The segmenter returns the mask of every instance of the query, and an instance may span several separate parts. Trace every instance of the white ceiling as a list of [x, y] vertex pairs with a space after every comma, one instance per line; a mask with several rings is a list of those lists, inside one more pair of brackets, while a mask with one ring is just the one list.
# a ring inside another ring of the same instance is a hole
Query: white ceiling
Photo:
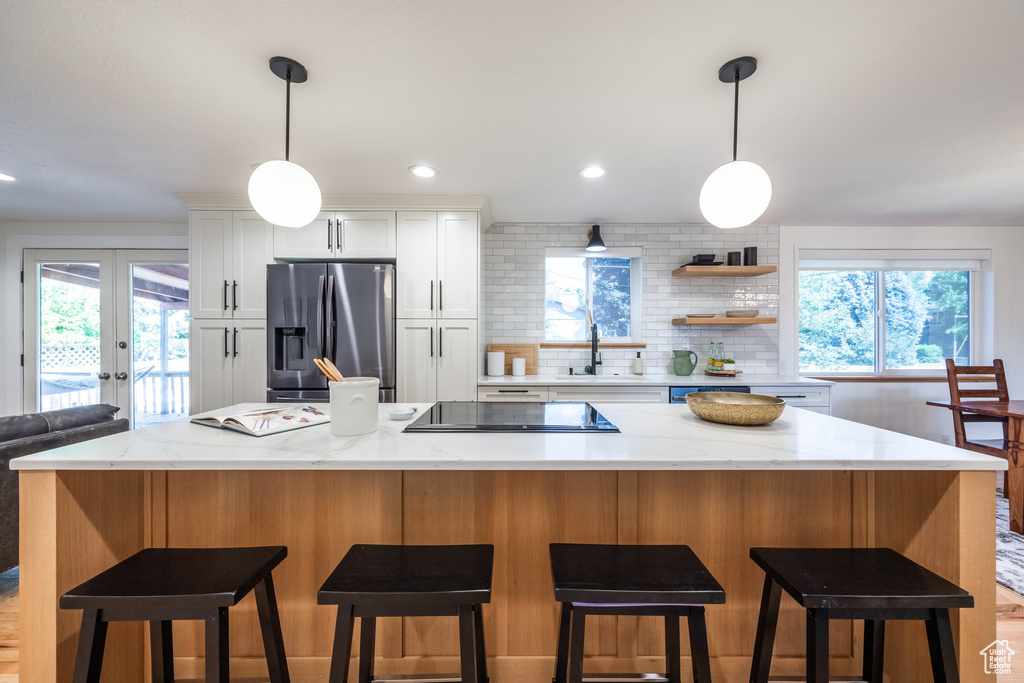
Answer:
[[[805, 0], [458, 0], [173, 0], [4, 0], [0, 5], [0, 170], [21, 177], [16, 184], [0, 184], [0, 220], [184, 220], [187, 212], [171, 193], [243, 194], [253, 164], [283, 156], [285, 84], [269, 72], [268, 58], [278, 54], [296, 58], [310, 70], [310, 81], [292, 87], [292, 159], [312, 171], [326, 194], [490, 194], [496, 221], [700, 222], [697, 197], [705, 176], [731, 157], [732, 87], [718, 82], [717, 70], [726, 60], [749, 53], [759, 60], [758, 72], [741, 85], [739, 156], [762, 164], [776, 189], [764, 222], [799, 225], [1024, 225], [1024, 0], [862, 0], [840, 3]], [[576, 172], [592, 161], [609, 167], [608, 177], [585, 181]], [[416, 162], [440, 169], [436, 179], [419, 180], [405, 170]]]

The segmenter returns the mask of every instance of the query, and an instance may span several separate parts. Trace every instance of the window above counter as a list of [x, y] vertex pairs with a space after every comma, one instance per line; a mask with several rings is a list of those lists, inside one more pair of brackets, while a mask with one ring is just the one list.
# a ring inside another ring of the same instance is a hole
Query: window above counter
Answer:
[[545, 297], [544, 306], [545, 342], [586, 342], [590, 340], [590, 323], [586, 312], [592, 311], [593, 322], [597, 324], [599, 340], [603, 342], [638, 342], [641, 334], [641, 293], [642, 251], [640, 247], [610, 248], [597, 254], [574, 248], [560, 248], [550, 247], [545, 250]]

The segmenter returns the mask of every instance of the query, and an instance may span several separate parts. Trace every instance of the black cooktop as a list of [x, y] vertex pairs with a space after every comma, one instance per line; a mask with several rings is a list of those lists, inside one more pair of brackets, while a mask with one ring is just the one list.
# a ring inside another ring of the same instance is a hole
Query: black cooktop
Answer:
[[620, 430], [588, 403], [553, 402], [548, 403], [437, 402], [412, 423], [405, 428], [404, 432], [526, 432], [603, 433], [616, 433]]

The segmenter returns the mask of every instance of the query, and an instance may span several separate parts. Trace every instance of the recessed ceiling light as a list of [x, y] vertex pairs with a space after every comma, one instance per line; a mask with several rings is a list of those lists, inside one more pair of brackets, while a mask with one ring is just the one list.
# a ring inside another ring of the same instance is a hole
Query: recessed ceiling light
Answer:
[[603, 167], [595, 165], [591, 165], [584, 168], [579, 171], [579, 175], [584, 178], [592, 179], [602, 177], [607, 173], [607, 169]]
[[14, 176], [0, 172], [0, 181], [5, 182], [14, 182], [19, 179]]
[[408, 170], [413, 174], [422, 178], [430, 178], [436, 176], [438, 173], [436, 169], [425, 165], [415, 165], [408, 168]]

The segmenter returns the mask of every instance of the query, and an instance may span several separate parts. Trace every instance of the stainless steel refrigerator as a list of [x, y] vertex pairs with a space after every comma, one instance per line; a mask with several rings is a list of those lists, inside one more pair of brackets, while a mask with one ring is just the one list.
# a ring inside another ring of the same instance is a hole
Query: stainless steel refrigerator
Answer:
[[395, 402], [395, 350], [394, 265], [382, 263], [301, 263], [268, 265], [268, 402], [327, 402], [329, 398], [327, 379], [317, 368], [312, 359], [325, 357], [331, 360], [345, 377], [378, 377], [381, 382], [381, 402]]

